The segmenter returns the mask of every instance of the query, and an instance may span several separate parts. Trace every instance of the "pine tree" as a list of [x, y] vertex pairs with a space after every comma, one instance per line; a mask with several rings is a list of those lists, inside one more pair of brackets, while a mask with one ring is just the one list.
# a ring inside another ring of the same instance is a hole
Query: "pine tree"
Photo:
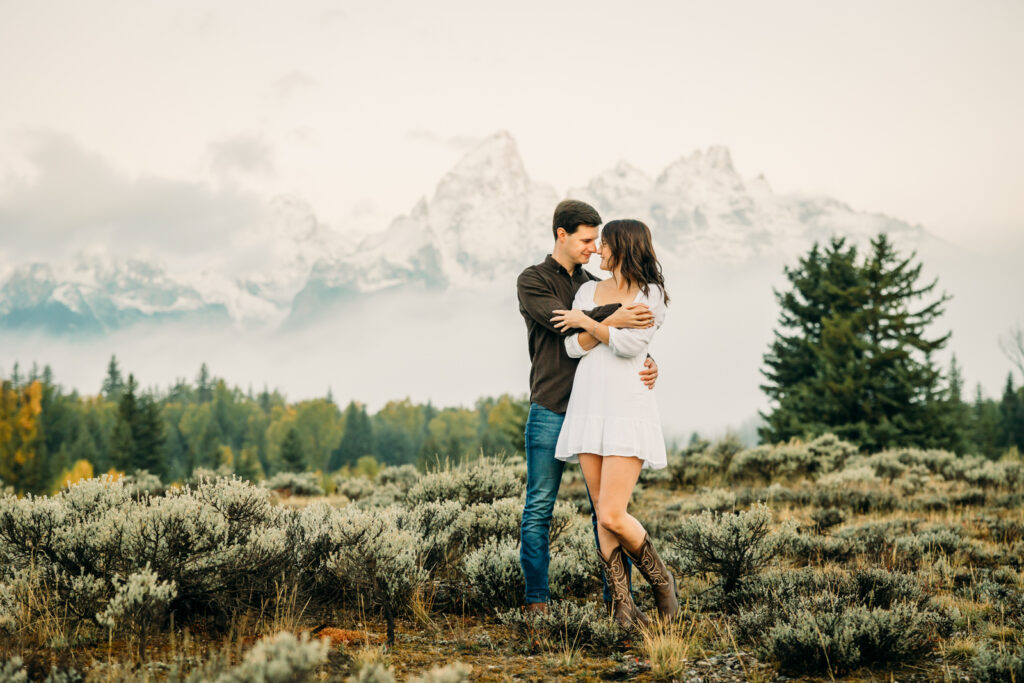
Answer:
[[133, 439], [135, 448], [134, 459], [134, 468], [147, 470], [157, 476], [164, 477], [167, 469], [162, 457], [162, 449], [165, 439], [163, 422], [158, 405], [151, 396], [143, 396], [139, 403], [139, 409], [133, 429]]
[[213, 397], [213, 384], [205, 361], [201, 367], [196, 379], [196, 398], [199, 403], [206, 403], [212, 401]]
[[[855, 364], [857, 348], [844, 348], [841, 342], [852, 330], [837, 326], [838, 322], [848, 319], [863, 308], [864, 284], [856, 263], [857, 251], [855, 246], [847, 246], [845, 238], [833, 238], [823, 253], [816, 243], [807, 255], [800, 259], [796, 268], [785, 267], [784, 273], [791, 285], [790, 291], [774, 293], [780, 307], [779, 325], [784, 331], [775, 330], [775, 338], [764, 358], [767, 369], [761, 371], [769, 382], [760, 387], [778, 406], [768, 414], [761, 414], [766, 423], [759, 431], [762, 441], [777, 441], [819, 433], [831, 427], [846, 438], [856, 438], [855, 429], [841, 429], [840, 425], [857, 421], [848, 412], [848, 400], [840, 393], [838, 402], [826, 403], [826, 395], [838, 379], [825, 366], [823, 355], [832, 354], [831, 362], [840, 365]], [[834, 356], [843, 353], [851, 357], [843, 361]], [[845, 393], [851, 395], [853, 387], [848, 387]]]
[[372, 426], [364, 405], [352, 401], [347, 407], [344, 416], [344, 432], [338, 448], [333, 452], [329, 464], [329, 468], [336, 469], [343, 465], [354, 465], [360, 457], [375, 454], [375, 443]]
[[128, 381], [123, 387], [118, 404], [118, 417], [111, 438], [111, 457], [113, 466], [118, 470], [125, 473], [134, 472], [135, 448], [132, 425], [137, 421], [139, 409], [136, 393], [138, 387], [133, 375], [130, 373]]
[[160, 476], [166, 472], [160, 455], [164, 440], [162, 419], [158, 407], [151, 396], [137, 396], [138, 384], [131, 373], [123, 389], [118, 406], [118, 414], [111, 442], [113, 464], [120, 471], [128, 473], [144, 469]]
[[971, 407], [971, 413], [970, 430], [968, 438], [972, 450], [993, 459], [999, 456], [1000, 451], [999, 444], [1001, 440], [1001, 417], [999, 405], [994, 401], [984, 397], [980, 383], [976, 384], [975, 399]]
[[945, 447], [960, 455], [969, 452], [972, 416], [971, 409], [963, 400], [963, 376], [955, 354], [952, 355], [947, 378], [947, 387], [944, 405], [944, 418], [947, 423], [946, 431], [949, 435], [949, 442]]
[[1019, 391], [1014, 388], [1012, 373], [1009, 372], [1000, 405], [1000, 434], [998, 444], [1000, 448], [1009, 448], [1015, 446], [1020, 450], [1024, 450], [1024, 402]]
[[286, 434], [281, 445], [281, 455], [282, 469], [285, 471], [298, 472], [302, 472], [306, 470], [306, 460], [303, 450], [299, 433], [295, 427], [291, 427]]
[[103, 382], [101, 392], [108, 401], [119, 402], [124, 386], [123, 379], [116, 359], [116, 355], [112, 355], [108, 364], [107, 374]]
[[896, 445], [947, 446], [951, 440], [948, 422], [943, 420], [944, 387], [930, 355], [945, 346], [950, 334], [933, 339], [924, 338], [925, 329], [940, 315], [949, 296], [944, 295], [914, 311], [912, 303], [931, 294], [937, 283], [917, 285], [922, 265], [912, 263], [915, 255], [901, 260], [884, 233], [871, 241], [870, 254], [858, 265], [855, 248], [835, 237], [823, 253], [816, 244], [794, 269], [784, 270], [792, 290], [775, 294], [781, 308], [780, 327], [764, 359], [767, 369], [762, 371], [769, 382], [761, 387], [775, 405], [759, 431], [763, 440], [778, 441], [831, 431], [870, 450]]

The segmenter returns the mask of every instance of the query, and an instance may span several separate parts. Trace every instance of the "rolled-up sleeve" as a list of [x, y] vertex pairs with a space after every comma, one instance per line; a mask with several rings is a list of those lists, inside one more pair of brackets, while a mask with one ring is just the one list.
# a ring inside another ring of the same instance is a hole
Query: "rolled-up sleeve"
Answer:
[[569, 357], [574, 358], [580, 358], [588, 353], [590, 349], [584, 349], [580, 344], [578, 339], [579, 335], [578, 333], [565, 337], [564, 342], [566, 351]]
[[655, 285], [651, 285], [650, 294], [645, 297], [641, 297], [639, 301], [647, 304], [654, 316], [654, 325], [649, 328], [640, 329], [624, 328], [609, 328], [609, 346], [613, 352], [622, 357], [634, 357], [647, 352], [649, 344], [664, 321], [666, 307], [661, 289]]

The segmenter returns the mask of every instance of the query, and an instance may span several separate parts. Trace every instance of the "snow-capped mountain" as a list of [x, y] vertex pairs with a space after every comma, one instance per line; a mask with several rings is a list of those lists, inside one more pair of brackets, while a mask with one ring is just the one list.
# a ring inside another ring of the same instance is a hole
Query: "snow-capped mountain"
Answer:
[[145, 319], [200, 319], [206, 321], [229, 320], [228, 311], [224, 306], [204, 298], [197, 289], [172, 279], [158, 266], [146, 261], [133, 259], [118, 261], [80, 253], [74, 262], [59, 269], [43, 263], [33, 263], [15, 268], [0, 288], [0, 325], [9, 328], [33, 328], [55, 333], [101, 333], [127, 326]]
[[619, 217], [640, 218], [650, 226], [659, 252], [694, 261], [742, 263], [759, 256], [772, 255], [787, 257], [806, 249], [813, 241], [827, 239], [833, 235], [842, 235], [862, 244], [881, 231], [892, 234], [902, 241], [917, 241], [926, 235], [921, 228], [884, 215], [858, 212], [847, 205], [826, 197], [801, 197], [775, 194], [762, 175], [746, 181], [734, 170], [729, 149], [714, 146], [706, 151], [697, 151], [669, 165], [654, 179], [624, 162], [592, 179], [586, 186], [570, 190], [569, 195], [589, 202], [598, 208], [606, 221]]
[[[551, 246], [550, 219], [560, 194], [528, 176], [513, 137], [503, 130], [480, 142], [443, 176], [431, 196], [425, 197], [381, 231], [357, 242], [318, 220], [312, 208], [297, 198], [274, 198], [256, 224], [248, 227], [224, 253], [198, 254], [189, 268], [172, 272], [149, 258], [118, 259], [80, 254], [72, 264], [6, 264], [7, 275], [0, 279], [0, 327], [36, 328], [65, 333], [109, 331], [145, 320], [193, 318], [226, 321], [243, 330], [313, 320], [333, 301], [408, 285], [442, 289], [472, 290], [507, 281], [525, 265], [539, 261]], [[727, 147], [715, 147], [680, 158], [653, 177], [623, 161], [566, 195], [594, 203], [606, 221], [620, 217], [637, 217], [650, 224], [662, 259], [737, 264], [766, 256], [792, 258], [817, 241], [838, 233], [861, 243], [881, 231], [893, 234], [899, 241], [915, 243], [927, 238], [924, 229], [887, 216], [860, 212], [834, 199], [775, 194], [762, 176], [744, 180], [734, 167]]]

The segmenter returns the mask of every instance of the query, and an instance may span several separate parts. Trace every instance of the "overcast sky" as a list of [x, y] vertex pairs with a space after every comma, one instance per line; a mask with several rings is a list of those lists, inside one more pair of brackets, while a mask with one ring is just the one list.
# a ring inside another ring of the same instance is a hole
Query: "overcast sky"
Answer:
[[764, 173], [776, 191], [829, 194], [863, 210], [880, 211], [917, 223], [954, 242], [1006, 243], [1024, 227], [1024, 3], [1017, 1], [900, 1], [530, 2], [333, 2], [326, 0], [196, 2], [0, 0], [0, 256], [13, 259], [98, 240], [187, 251], [217, 244], [221, 234], [244, 227], [265, 199], [282, 193], [306, 199], [321, 220], [342, 231], [383, 228], [392, 216], [408, 210], [474, 140], [504, 128], [516, 138], [530, 175], [564, 192], [624, 158], [652, 174], [695, 149], [724, 143], [743, 176]]

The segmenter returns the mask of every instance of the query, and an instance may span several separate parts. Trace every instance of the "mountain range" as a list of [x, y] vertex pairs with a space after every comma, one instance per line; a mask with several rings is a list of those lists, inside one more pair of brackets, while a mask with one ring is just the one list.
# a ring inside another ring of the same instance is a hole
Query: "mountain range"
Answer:
[[[0, 329], [40, 330], [56, 335], [102, 335], [146, 321], [193, 321], [245, 330], [280, 330], [303, 325], [323, 314], [332, 302], [409, 287], [442, 291], [471, 291], [511, 282], [518, 270], [543, 258], [551, 246], [550, 216], [561, 195], [552, 187], [529, 178], [512, 135], [501, 131], [480, 142], [440, 179], [434, 191], [379, 232], [357, 241], [318, 221], [314, 211], [298, 198], [273, 199], [272, 220], [247, 232], [247, 242], [236, 251], [258, 255], [263, 267], [229, 265], [246, 261], [213, 252], [192, 270], [172, 270], [150, 257], [114, 258], [103, 252], [83, 252], [67, 262], [9, 264], [0, 279]], [[681, 157], [654, 177], [623, 161], [566, 194], [592, 203], [606, 217], [638, 217], [650, 224], [660, 258], [678, 264], [742, 265], [757, 260], [791, 260], [815, 241], [842, 234], [860, 245], [879, 232], [890, 233], [899, 244], [914, 248], [934, 238], [921, 227], [885, 215], [858, 211], [835, 198], [776, 194], [763, 176], [744, 178], [735, 170], [727, 147], [713, 147]]]

